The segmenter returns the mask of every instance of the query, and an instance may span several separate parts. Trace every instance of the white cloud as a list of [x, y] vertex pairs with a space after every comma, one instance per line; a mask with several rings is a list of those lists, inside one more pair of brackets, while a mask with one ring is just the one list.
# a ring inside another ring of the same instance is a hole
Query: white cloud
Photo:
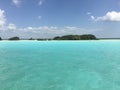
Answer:
[[28, 27], [25, 29], [31, 30], [34, 28], [32, 27]]
[[10, 23], [7, 28], [9, 30], [16, 30], [16, 26], [17, 25]]
[[13, 4], [16, 4], [14, 5], [19, 6], [21, 2], [21, 0], [12, 0]]
[[39, 4], [40, 6], [43, 4], [43, 0], [41, 0], [38, 2], [38, 6]]
[[42, 16], [38, 16], [38, 19], [42, 19]]
[[95, 17], [93, 16], [90, 17], [92, 18], [90, 19], [95, 20]]
[[91, 16], [91, 19], [95, 21], [109, 21], [116, 22], [120, 22], [120, 12], [112, 11], [111, 12], [107, 12], [106, 15], [99, 17], [97, 17]]
[[6, 20], [7, 20], [5, 16], [5, 11], [1, 9], [0, 10], [0, 29], [1, 31], [10, 30], [15, 30], [16, 29], [16, 25], [11, 23], [9, 24], [7, 24]]
[[90, 12], [85, 13], [88, 15], [89, 15], [93, 14]]
[[6, 21], [6, 19], [4, 13], [5, 11], [0, 9], [0, 28], [1, 28], [5, 25]]

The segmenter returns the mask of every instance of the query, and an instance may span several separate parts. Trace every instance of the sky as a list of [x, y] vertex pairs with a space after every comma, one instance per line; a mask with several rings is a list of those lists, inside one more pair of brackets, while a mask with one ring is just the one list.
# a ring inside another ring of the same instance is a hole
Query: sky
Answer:
[[56, 36], [59, 36], [71, 34], [75, 35], [75, 34], [79, 35], [84, 34], [94, 34], [96, 37], [101, 38], [120, 38], [120, 0], [0, 0], [0, 37], [5, 38], [13, 37], [14, 36], [18, 36], [21, 38], [52, 38]]

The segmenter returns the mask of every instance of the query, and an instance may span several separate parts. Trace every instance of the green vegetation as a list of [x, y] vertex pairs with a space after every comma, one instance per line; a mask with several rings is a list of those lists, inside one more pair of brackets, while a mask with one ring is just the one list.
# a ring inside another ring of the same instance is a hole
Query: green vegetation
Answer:
[[1, 40], [2, 40], [1, 36], [0, 39]]
[[53, 40], [54, 39], [44, 38], [45, 39], [40, 38], [36, 40], [41, 41]]
[[12, 37], [7, 40], [20, 40], [20, 38], [16, 36], [17, 37]]
[[27, 39], [30, 40], [36, 40], [32, 38], [29, 38], [31, 39]]
[[82, 40], [96, 40], [97, 39], [96, 36], [92, 35], [93, 34], [89, 34], [87, 35], [81, 35], [80, 38]]
[[67, 35], [59, 37], [58, 36], [52, 39], [55, 40], [97, 40], [97, 39], [94, 35], [90, 34], [86, 34], [84, 35]]
[[[50, 38], [41, 38], [35, 39], [31, 37], [32, 38], [26, 39], [21, 39], [22, 40], [36, 40], [40, 41], [53, 40], [99, 40], [96, 38], [97, 37], [91, 34], [85, 34], [83, 35], [71, 35], [57, 36], [52, 39]], [[19, 37], [15, 36], [16, 37], [12, 37], [7, 40], [20, 40], [20, 39]], [[1, 36], [0, 39], [1, 40], [2, 40]]]
[[40, 41], [44, 41], [48, 39], [43, 39], [39, 38], [36, 40]]

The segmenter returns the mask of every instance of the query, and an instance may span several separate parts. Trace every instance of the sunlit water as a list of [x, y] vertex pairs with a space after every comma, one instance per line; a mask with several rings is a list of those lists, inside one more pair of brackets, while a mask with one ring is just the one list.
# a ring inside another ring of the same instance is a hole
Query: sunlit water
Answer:
[[0, 90], [120, 90], [120, 42], [119, 40], [103, 41], [99, 40], [97, 41], [39, 41], [1, 41], [0, 44]]

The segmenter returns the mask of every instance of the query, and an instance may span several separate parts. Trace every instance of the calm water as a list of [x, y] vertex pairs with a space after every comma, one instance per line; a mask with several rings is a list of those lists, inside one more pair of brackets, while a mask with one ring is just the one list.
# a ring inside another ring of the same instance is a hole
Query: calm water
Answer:
[[101, 41], [97, 40], [99, 41], [44, 41], [40, 42], [34, 41], [1, 41], [0, 44], [0, 90], [120, 90], [120, 42], [119, 40], [111, 41]]

